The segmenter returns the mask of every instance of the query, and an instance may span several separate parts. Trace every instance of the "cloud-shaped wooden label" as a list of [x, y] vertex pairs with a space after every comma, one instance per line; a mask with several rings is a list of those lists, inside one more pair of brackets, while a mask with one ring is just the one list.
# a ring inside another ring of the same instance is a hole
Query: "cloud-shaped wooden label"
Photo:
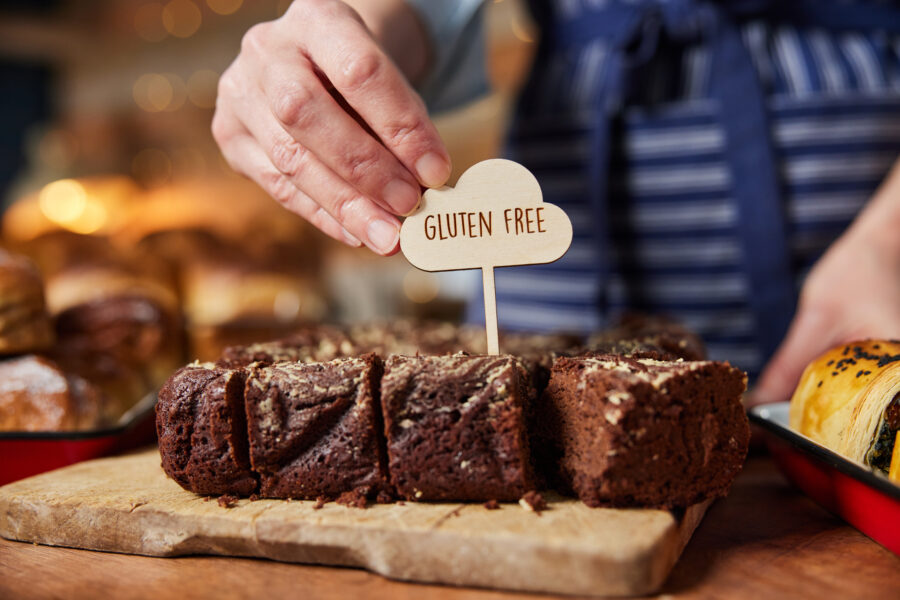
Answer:
[[490, 159], [472, 166], [460, 178], [455, 188], [445, 187], [426, 191], [420, 209], [404, 221], [400, 234], [401, 249], [411, 264], [425, 271], [438, 271], [549, 263], [561, 258], [570, 246], [572, 238], [572, 225], [566, 214], [557, 206], [543, 202], [540, 186], [532, 173], [518, 163], [502, 159]]
[[491, 159], [472, 166], [460, 178], [455, 188], [445, 187], [426, 191], [420, 209], [404, 221], [400, 234], [401, 249], [411, 264], [425, 271], [440, 271], [481, 268], [483, 276], [488, 353], [499, 354], [493, 267], [549, 263], [562, 257], [571, 245], [573, 232], [570, 220], [558, 206], [543, 202], [540, 186], [535, 178], [525, 167], [509, 160]]

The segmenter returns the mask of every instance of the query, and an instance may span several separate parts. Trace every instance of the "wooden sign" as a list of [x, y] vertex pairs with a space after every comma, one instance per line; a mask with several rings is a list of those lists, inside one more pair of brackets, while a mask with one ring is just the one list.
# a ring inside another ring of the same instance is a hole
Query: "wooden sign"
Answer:
[[573, 232], [569, 218], [559, 207], [543, 202], [541, 190], [536, 178], [522, 165], [505, 159], [491, 159], [476, 164], [463, 173], [455, 188], [446, 187], [426, 190], [419, 211], [406, 218], [401, 228], [400, 243], [402, 251], [411, 264], [424, 271], [443, 271], [480, 268], [483, 275], [485, 313], [489, 354], [499, 354], [496, 299], [493, 271], [495, 267], [550, 263], [563, 256], [571, 244]]

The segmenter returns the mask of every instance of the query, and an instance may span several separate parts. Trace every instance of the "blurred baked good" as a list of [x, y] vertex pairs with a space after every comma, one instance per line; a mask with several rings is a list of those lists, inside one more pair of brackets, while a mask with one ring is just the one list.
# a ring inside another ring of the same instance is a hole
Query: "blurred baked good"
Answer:
[[58, 341], [52, 355], [71, 370], [93, 382], [104, 390], [107, 398], [103, 413], [107, 419], [114, 420], [149, 392], [158, 388], [185, 360], [183, 327], [177, 295], [166, 268], [157, 261], [138, 261], [129, 256], [119, 257], [113, 255], [103, 260], [81, 263], [58, 272], [47, 281], [48, 304], [55, 317], [55, 329]]
[[279, 338], [304, 323], [320, 321], [327, 315], [328, 307], [320, 286], [314, 279], [273, 265], [261, 265], [245, 257], [240, 260], [201, 261], [187, 266], [182, 280], [183, 308], [187, 324], [192, 358], [214, 360], [225, 347], [240, 344], [247, 344]]
[[15, 244], [15, 249], [33, 260], [44, 277], [49, 278], [59, 272], [71, 267], [86, 263], [95, 264], [108, 261], [117, 256], [121, 257], [123, 253], [116, 251], [109, 237], [98, 235], [86, 235], [63, 230], [55, 230], [43, 234], [33, 239]]
[[35, 267], [28, 259], [0, 250], [0, 354], [14, 354], [44, 349], [53, 343], [53, 332], [45, 307], [43, 280]]
[[791, 400], [789, 414], [790, 427], [820, 444], [858, 463], [888, 475], [900, 422], [900, 340], [867, 340], [840, 345], [831, 349], [809, 364], [803, 374]]
[[86, 357], [107, 355], [125, 367], [140, 370], [149, 390], [161, 385], [175, 369], [184, 363], [183, 336], [180, 317], [176, 308], [137, 288], [133, 293], [97, 297], [68, 307], [57, 314], [55, 325], [61, 353], [65, 355], [80, 354]]
[[305, 322], [321, 320], [327, 314], [327, 305], [318, 285], [313, 280], [274, 267], [257, 265], [251, 262], [219, 261], [204, 261], [190, 266], [185, 274], [184, 287], [184, 313], [190, 325], [216, 325], [240, 321], [247, 321], [280, 323], [284, 327]]
[[94, 428], [101, 423], [100, 410], [102, 396], [98, 389], [79, 376], [66, 373], [55, 363], [49, 359], [33, 355], [26, 355], [0, 361], [0, 431], [65, 431]]

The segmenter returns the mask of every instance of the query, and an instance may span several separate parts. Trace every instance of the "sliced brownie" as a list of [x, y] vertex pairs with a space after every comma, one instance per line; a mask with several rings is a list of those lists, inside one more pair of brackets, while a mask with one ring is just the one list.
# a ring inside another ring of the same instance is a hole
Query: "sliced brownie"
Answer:
[[255, 363], [260, 366], [282, 362], [317, 362], [328, 361], [355, 354], [355, 347], [346, 335], [339, 330], [328, 326], [309, 326], [279, 340], [242, 346], [230, 346], [225, 349], [216, 365], [233, 368], [248, 366]]
[[258, 481], [250, 469], [246, 437], [246, 424], [243, 405], [244, 378], [241, 371], [221, 368], [212, 365], [195, 363], [178, 370], [166, 383], [160, 391], [157, 407], [157, 430], [163, 470], [185, 489], [201, 494], [230, 494], [248, 495], [256, 490]]
[[368, 354], [358, 358], [339, 359], [323, 363], [279, 363], [267, 366], [256, 366], [249, 369], [245, 390], [251, 464], [260, 477], [260, 496], [279, 498], [335, 498], [344, 492], [357, 490], [369, 497], [387, 489], [386, 466], [379, 438], [381, 427], [377, 395], [382, 363], [376, 355]]
[[534, 398], [529, 376], [518, 360], [510, 356], [470, 356], [459, 354], [443, 356], [391, 356], [386, 363], [381, 391], [388, 456], [392, 481], [399, 495], [411, 500], [517, 500], [534, 486], [526, 433], [525, 408]]
[[557, 359], [553, 366], [550, 382], [539, 406], [538, 422], [544, 427], [543, 437], [555, 441], [560, 481], [589, 506], [628, 506], [683, 507], [706, 499], [725, 495], [745, 458], [749, 440], [749, 424], [740, 400], [746, 385], [746, 374], [724, 362], [667, 362], [607, 355], [591, 357]]

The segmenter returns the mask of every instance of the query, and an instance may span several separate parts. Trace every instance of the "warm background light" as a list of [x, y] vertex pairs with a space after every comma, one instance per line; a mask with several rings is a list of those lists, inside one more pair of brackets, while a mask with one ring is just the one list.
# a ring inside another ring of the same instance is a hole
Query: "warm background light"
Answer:
[[172, 84], [166, 76], [156, 73], [147, 73], [138, 78], [133, 87], [133, 97], [138, 106], [142, 109], [148, 112], [160, 112], [166, 109], [173, 100], [174, 92]]
[[215, 107], [219, 74], [213, 70], [205, 69], [201, 69], [194, 72], [189, 78], [186, 85], [188, 98], [192, 104], [200, 108], [210, 109]]
[[205, 0], [210, 9], [214, 12], [221, 15], [227, 15], [232, 14], [238, 10], [243, 4], [243, 0]]
[[42, 212], [48, 219], [63, 225], [70, 223], [81, 217], [85, 210], [87, 202], [87, 195], [83, 186], [78, 182], [71, 179], [65, 179], [50, 183], [43, 188], [39, 195], [39, 204]]
[[162, 13], [162, 21], [165, 28], [169, 33], [176, 37], [183, 38], [187, 38], [195, 34], [200, 28], [202, 21], [202, 15], [198, 6], [190, 0], [172, 0], [164, 6]]
[[411, 301], [415, 303], [422, 304], [433, 301], [437, 297], [440, 290], [440, 280], [434, 274], [411, 268], [407, 272], [403, 279], [403, 290], [406, 297]]

